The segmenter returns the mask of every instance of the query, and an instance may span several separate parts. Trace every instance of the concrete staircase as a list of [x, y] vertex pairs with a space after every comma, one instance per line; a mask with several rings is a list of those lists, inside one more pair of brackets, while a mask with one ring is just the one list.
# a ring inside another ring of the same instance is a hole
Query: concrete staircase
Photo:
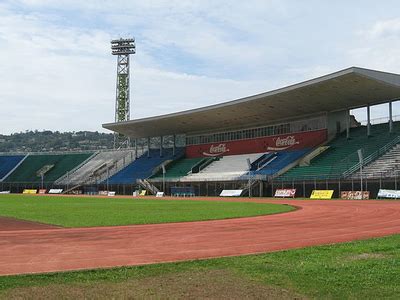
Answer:
[[[367, 165], [363, 169], [363, 178], [378, 178], [382, 176], [387, 176], [396, 171], [400, 170], [400, 144], [396, 144], [395, 146], [379, 158]], [[353, 175], [353, 178], [358, 178], [361, 176], [359, 171]]]
[[247, 159], [252, 163], [265, 154], [263, 153], [257, 153], [255, 154], [249, 154], [226, 156], [222, 157], [218, 160], [214, 161], [198, 173], [193, 173], [181, 178], [181, 181], [191, 182], [206, 181], [229, 181], [236, 180], [242, 176], [247, 174], [249, 170]]

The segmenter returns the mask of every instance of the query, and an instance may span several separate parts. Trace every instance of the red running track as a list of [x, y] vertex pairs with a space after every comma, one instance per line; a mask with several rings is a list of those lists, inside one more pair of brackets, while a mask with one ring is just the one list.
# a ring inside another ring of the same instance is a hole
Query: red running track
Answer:
[[266, 216], [225, 220], [166, 224], [64, 229], [10, 230], [0, 230], [0, 275], [48, 272], [137, 265], [238, 255], [270, 252], [279, 250], [362, 239], [400, 233], [400, 202], [388, 201], [317, 201], [285, 200], [279, 201], [255, 199], [251, 201], [282, 203], [292, 204], [301, 208], [295, 212]]

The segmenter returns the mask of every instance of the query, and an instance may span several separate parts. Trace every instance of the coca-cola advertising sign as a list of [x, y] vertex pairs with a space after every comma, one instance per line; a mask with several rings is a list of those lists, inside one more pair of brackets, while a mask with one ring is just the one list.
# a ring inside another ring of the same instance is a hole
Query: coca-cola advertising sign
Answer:
[[266, 149], [272, 151], [285, 150], [297, 144], [299, 144], [299, 141], [297, 141], [294, 135], [288, 135], [290, 136], [282, 137], [278, 137], [274, 138], [274, 140], [275, 144], [272, 146], [270, 146]]
[[186, 155], [188, 158], [201, 157], [210, 157], [232, 155], [277, 151], [290, 150], [295, 150], [315, 147], [326, 141], [327, 137], [327, 131], [325, 130], [320, 130], [300, 133], [288, 134], [272, 136], [261, 138], [250, 139], [237, 141], [222, 142], [198, 145], [190, 145], [186, 147]]
[[211, 145], [208, 152], [203, 152], [203, 155], [206, 156], [210, 156], [212, 157], [222, 155], [228, 155], [226, 154], [230, 151], [229, 150], [226, 146], [226, 143], [221, 143], [217, 145]]

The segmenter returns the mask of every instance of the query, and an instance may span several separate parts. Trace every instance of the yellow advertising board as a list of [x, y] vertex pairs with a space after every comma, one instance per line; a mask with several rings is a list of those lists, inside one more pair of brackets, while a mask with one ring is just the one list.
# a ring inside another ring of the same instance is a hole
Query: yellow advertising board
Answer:
[[146, 194], [146, 190], [142, 190], [140, 193], [140, 196], [145, 196]]
[[310, 199], [331, 199], [333, 195], [334, 191], [335, 190], [313, 190], [311, 194]]
[[37, 192], [37, 190], [35, 189], [24, 189], [23, 192], [23, 194], [36, 194]]

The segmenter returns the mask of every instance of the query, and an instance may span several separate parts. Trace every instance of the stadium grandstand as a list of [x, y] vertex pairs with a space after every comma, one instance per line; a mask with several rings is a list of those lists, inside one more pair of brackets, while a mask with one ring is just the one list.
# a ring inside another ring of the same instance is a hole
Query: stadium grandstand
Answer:
[[[277, 187], [298, 188], [298, 196], [307, 196], [313, 188], [334, 189], [336, 194], [343, 190], [359, 190], [363, 184], [363, 190], [369, 189], [375, 198], [378, 188], [397, 188], [397, 179], [400, 166], [400, 123], [393, 111], [393, 102], [400, 100], [400, 75], [355, 67], [351, 67], [331, 74], [265, 93], [206, 107], [159, 116], [105, 124], [103, 127], [130, 138], [132, 146], [128, 149], [90, 153], [52, 154], [22, 154], [16, 155], [4, 154], [0, 156], [0, 183], [2, 188], [12, 190], [38, 186], [42, 173], [46, 187], [60, 188], [67, 192], [101, 190], [112, 190], [122, 194], [129, 194], [138, 189], [145, 189], [152, 194], [161, 190], [170, 195], [172, 188], [192, 189], [196, 195], [218, 195], [224, 189], [241, 189], [253, 195], [270, 196]], [[388, 108], [387, 117], [376, 122], [370, 118], [371, 106], [385, 104]], [[350, 112], [359, 108], [366, 108], [366, 123], [359, 123]]]
[[46, 182], [53, 182], [61, 176], [81, 164], [88, 159], [89, 159], [92, 153], [76, 153], [54, 154], [40, 153], [38, 154], [28, 154], [19, 166], [12, 171], [3, 181], [13, 183], [37, 183], [46, 180]]

